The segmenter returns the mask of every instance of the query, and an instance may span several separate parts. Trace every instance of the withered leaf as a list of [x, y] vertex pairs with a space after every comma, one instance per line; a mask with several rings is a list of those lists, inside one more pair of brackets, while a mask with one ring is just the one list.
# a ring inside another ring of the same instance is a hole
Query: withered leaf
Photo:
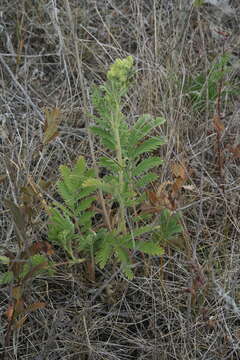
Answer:
[[16, 235], [19, 243], [24, 243], [25, 238], [26, 234], [26, 228], [27, 226], [24, 215], [21, 208], [17, 205], [11, 201], [6, 199], [5, 202], [6, 206], [10, 209], [13, 219], [16, 231]]
[[213, 126], [217, 133], [219, 133], [219, 134], [223, 132], [225, 128], [224, 125], [221, 120], [219, 116], [220, 115], [214, 115], [213, 120]]
[[28, 313], [36, 311], [36, 310], [44, 308], [46, 305], [46, 303], [44, 302], [36, 302], [30, 305], [25, 308], [24, 313]]
[[230, 147], [228, 148], [229, 150], [233, 155], [234, 159], [236, 159], [240, 158], [240, 144], [238, 144], [238, 145], [234, 147]]
[[27, 319], [27, 315], [26, 315], [22, 317], [21, 316], [20, 320], [17, 321], [14, 326], [16, 330], [17, 329], [18, 329], [22, 327], [24, 323]]
[[5, 311], [5, 315], [10, 323], [10, 320], [11, 322], [14, 312], [14, 307], [13, 305], [9, 305], [9, 306], [6, 312]]
[[185, 166], [179, 163], [173, 163], [171, 167], [172, 172], [173, 174], [176, 178], [181, 177], [179, 178], [185, 179], [187, 177], [186, 170]]
[[47, 109], [45, 109], [45, 116], [44, 133], [43, 139], [42, 141], [43, 145], [45, 145], [49, 143], [55, 138], [59, 135], [58, 128], [61, 121], [61, 113], [59, 108], [55, 108], [51, 110]]

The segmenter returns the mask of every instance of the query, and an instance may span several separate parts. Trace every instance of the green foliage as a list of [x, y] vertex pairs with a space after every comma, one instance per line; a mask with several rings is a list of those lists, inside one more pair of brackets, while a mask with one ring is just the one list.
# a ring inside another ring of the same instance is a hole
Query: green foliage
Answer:
[[23, 266], [22, 270], [19, 275], [19, 279], [23, 279], [36, 277], [38, 275], [43, 274], [45, 273], [49, 275], [53, 275], [53, 270], [51, 269], [51, 265], [49, 261], [45, 255], [40, 254], [36, 254], [34, 255], [29, 257], [25, 264]]
[[83, 186], [84, 183], [94, 175], [94, 171], [87, 168], [84, 158], [80, 156], [72, 170], [66, 166], [61, 166], [60, 171], [62, 180], [58, 181], [57, 186], [58, 192], [64, 201], [64, 205], [63, 205], [55, 201], [55, 207], [51, 207], [51, 220], [49, 226], [48, 237], [50, 241], [61, 246], [72, 260], [79, 262], [74, 253], [74, 247], [79, 248], [83, 251], [83, 244], [87, 244], [86, 239], [89, 239], [92, 231], [92, 219], [96, 213], [90, 210], [92, 204], [96, 199], [93, 195], [96, 189], [96, 184], [92, 184]]
[[[9, 270], [2, 273], [0, 277], [0, 284], [5, 285], [14, 282], [14, 281], [19, 282], [23, 282], [31, 278], [32, 279], [38, 275], [43, 274], [53, 275], [53, 271], [50, 262], [46, 256], [41, 254], [37, 254], [30, 256], [26, 259], [20, 259], [18, 267], [11, 270], [11, 262], [9, 258], [5, 256], [0, 256], [0, 260], [3, 264], [7, 264], [6, 260], [2, 261], [6, 257], [8, 261]], [[15, 261], [18, 262], [17, 258]]]
[[1, 273], [0, 281], [0, 285], [5, 285], [11, 283], [14, 279], [14, 275], [12, 271], [8, 271], [4, 272], [2, 275]]
[[179, 214], [171, 214], [169, 210], [165, 209], [164, 209], [161, 214], [159, 220], [159, 227], [158, 231], [154, 234], [154, 237], [156, 241], [161, 244], [166, 244], [183, 231], [182, 227], [180, 223], [180, 218]]
[[191, 101], [192, 101], [193, 109], [200, 111], [203, 111], [206, 106], [206, 99], [208, 98], [209, 103], [211, 107], [213, 107], [218, 96], [218, 89], [222, 81], [223, 88], [221, 92], [221, 97], [227, 94], [233, 94], [238, 93], [239, 95], [239, 90], [234, 88], [234, 84], [229, 84], [226, 80], [225, 82], [226, 75], [232, 71], [232, 67], [230, 64], [230, 54], [225, 53], [213, 64], [211, 66], [207, 75], [202, 73], [195, 78], [191, 78], [186, 89], [186, 93], [190, 95]]
[[193, 6], [198, 7], [200, 7], [205, 4], [203, 3], [206, 1], [202, 0], [196, 0], [193, 2]]
[[[164, 119], [160, 117], [154, 118], [147, 114], [140, 116], [133, 126], [129, 125], [124, 110], [124, 97], [132, 85], [131, 83], [133, 72], [133, 57], [128, 57], [122, 60], [118, 58], [107, 73], [107, 81], [102, 85], [94, 88], [92, 94], [92, 100], [96, 114], [93, 118], [95, 123], [90, 129], [99, 139], [106, 154], [98, 160], [98, 166], [104, 169], [106, 175], [99, 179], [92, 170], [88, 169], [83, 158], [79, 158], [76, 165], [71, 169], [66, 166], [61, 166], [60, 171], [62, 179], [57, 185], [58, 192], [62, 197], [64, 204], [56, 203], [52, 209], [48, 235], [50, 240], [61, 246], [72, 259], [76, 259], [75, 250], [81, 252], [85, 255], [95, 256], [95, 260], [102, 269], [114, 259], [120, 264], [123, 271], [127, 277], [132, 278], [133, 276], [131, 255], [135, 251], [140, 251], [150, 255], [163, 255], [163, 249], [152, 235], [160, 230], [169, 236], [174, 234], [174, 231], [178, 232], [179, 228], [173, 229], [173, 220], [165, 219], [169, 223], [166, 229], [158, 225], [142, 225], [143, 217], [136, 216], [136, 208], [145, 198], [144, 188], [152, 181], [157, 179], [157, 174], [152, 170], [162, 164], [162, 159], [157, 156], [151, 156], [151, 152], [156, 150], [166, 142], [162, 137], [156, 136], [148, 137], [152, 131], [164, 123]], [[102, 191], [109, 209], [114, 203], [117, 219], [112, 228], [108, 228], [103, 224], [97, 227], [94, 219], [95, 213], [92, 209], [93, 202], [98, 204], [94, 208], [100, 207], [95, 191]], [[145, 216], [145, 220], [152, 221], [149, 217]]]

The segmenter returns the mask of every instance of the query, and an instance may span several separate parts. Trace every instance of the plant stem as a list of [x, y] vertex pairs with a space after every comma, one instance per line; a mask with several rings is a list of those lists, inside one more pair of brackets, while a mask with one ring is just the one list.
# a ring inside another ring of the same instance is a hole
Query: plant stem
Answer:
[[116, 147], [116, 155], [119, 166], [118, 176], [119, 180], [119, 196], [120, 216], [119, 231], [125, 233], [126, 233], [125, 213], [124, 196], [124, 175], [123, 171], [124, 167], [124, 160], [122, 155], [122, 151], [120, 138], [119, 129], [120, 119], [122, 114], [120, 108], [120, 104], [119, 106], [120, 100], [118, 94], [116, 100], [115, 106], [116, 105], [114, 113], [112, 115], [112, 126], [115, 139]]

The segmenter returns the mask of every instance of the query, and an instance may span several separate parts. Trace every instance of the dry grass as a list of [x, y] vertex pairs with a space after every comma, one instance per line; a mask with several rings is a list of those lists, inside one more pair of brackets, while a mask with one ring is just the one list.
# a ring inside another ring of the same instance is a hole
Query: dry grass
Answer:
[[[41, 179], [50, 180], [52, 184], [45, 195], [47, 201], [55, 196], [54, 185], [58, 177], [58, 166], [63, 163], [71, 164], [77, 155], [85, 155], [91, 163], [90, 148], [86, 127], [89, 120], [83, 110], [91, 110], [89, 91], [92, 84], [103, 81], [109, 65], [115, 58], [133, 54], [138, 71], [136, 86], [128, 98], [129, 122], [134, 122], [133, 114], [148, 113], [165, 117], [167, 121], [163, 131], [169, 142], [161, 151], [165, 161], [160, 176], [160, 182], [169, 180], [171, 162], [185, 160], [192, 170], [189, 181], [195, 188], [182, 194], [177, 209], [181, 209], [185, 230], [181, 245], [168, 244], [162, 263], [157, 257], [138, 264], [134, 281], [128, 281], [119, 272], [107, 267], [103, 272], [98, 269], [96, 283], [89, 282], [84, 267], [60, 267], [53, 278], [39, 278], [29, 283], [25, 296], [27, 303], [42, 301], [47, 303], [46, 307], [31, 314], [25, 324], [13, 333], [8, 347], [4, 349], [4, 340], [7, 329], [7, 320], [4, 314], [11, 300], [11, 287], [5, 286], [0, 289], [1, 302], [0, 354], [5, 353], [5, 359], [53, 360], [58, 359], [108, 360], [123, 359], [236, 360], [240, 358], [239, 261], [239, 193], [240, 183], [239, 158], [234, 159], [227, 146], [236, 146], [239, 141], [239, 95], [226, 95], [222, 102], [221, 111], [226, 116], [223, 120], [225, 129], [221, 139], [222, 153], [225, 159], [221, 178], [217, 167], [216, 135], [212, 125], [213, 111], [208, 97], [203, 111], [193, 111], [186, 88], [189, 79], [207, 71], [214, 58], [226, 49], [233, 55], [234, 67], [227, 79], [239, 85], [239, 1], [231, 1], [233, 11], [226, 14], [210, 4], [198, 7], [190, 6], [191, 1], [177, 0], [91, 0], [29, 1], [2, 0], [0, 6], [1, 17], [0, 58], [0, 119], [1, 123], [0, 152], [3, 178], [0, 185], [1, 199], [10, 198], [17, 204], [21, 203], [21, 189], [31, 176], [37, 185]], [[44, 107], [58, 107], [62, 113], [60, 136], [39, 153], [39, 145], [43, 137]], [[17, 247], [11, 215], [1, 201], [1, 245], [13, 250]], [[39, 205], [35, 210], [34, 224], [28, 229], [29, 242], [46, 239], [47, 227], [46, 215]], [[62, 262], [62, 254], [56, 250], [55, 258]], [[95, 156], [102, 150], [94, 143]], [[222, 29], [229, 34], [225, 39], [222, 35]]]

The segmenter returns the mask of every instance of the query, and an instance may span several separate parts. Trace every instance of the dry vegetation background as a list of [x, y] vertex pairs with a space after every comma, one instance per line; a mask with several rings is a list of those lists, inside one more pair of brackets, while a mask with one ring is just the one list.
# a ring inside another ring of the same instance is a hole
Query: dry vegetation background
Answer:
[[[133, 123], [137, 114], [147, 113], [167, 118], [162, 130], [169, 142], [160, 149], [166, 164], [159, 170], [159, 184], [171, 180], [171, 162], [178, 162], [185, 165], [189, 172], [188, 185], [192, 186], [182, 192], [177, 206], [182, 212], [185, 233], [173, 243], [165, 244], [165, 254], [162, 259], [157, 258], [146, 259], [133, 281], [129, 281], [115, 269], [108, 267], [102, 271], [97, 269], [97, 283], [91, 283], [83, 266], [60, 266], [53, 277], [41, 277], [29, 282], [25, 294], [26, 303], [45, 302], [45, 307], [30, 314], [26, 322], [11, 335], [11, 340], [4, 350], [4, 344], [8, 323], [5, 314], [11, 300], [11, 286], [3, 286], [0, 290], [1, 317], [0, 338], [0, 353], [7, 359], [53, 360], [58, 359], [108, 360], [123, 359], [169, 360], [173, 359], [194, 360], [240, 359], [240, 298], [239, 281], [240, 277], [239, 180], [239, 130], [240, 108], [239, 95], [226, 92], [221, 103], [221, 121], [220, 144], [217, 144], [217, 132], [213, 125], [214, 109], [206, 92], [203, 109], [194, 109], [187, 88], [188, 81], [201, 73], [207, 74], [213, 61], [225, 51], [231, 54], [232, 71], [227, 74], [227, 81], [239, 86], [240, 7], [237, 0], [219, 7], [208, 3], [195, 7], [190, 0], [20, 0], [2, 0], [0, 4], [0, 95], [1, 219], [1, 246], [16, 251], [16, 241], [12, 216], [2, 201], [7, 198], [21, 205], [21, 188], [27, 185], [30, 178], [38, 185], [42, 179], [52, 183], [42, 195], [48, 203], [55, 195], [55, 184], [59, 176], [58, 168], [60, 164], [70, 164], [81, 154], [91, 163], [86, 127], [88, 120], [83, 109], [91, 110], [90, 91], [92, 84], [104, 82], [107, 68], [117, 58], [133, 55], [137, 72], [136, 85], [128, 97], [129, 109], [128, 120]], [[42, 149], [40, 145], [43, 137], [44, 109], [59, 108], [62, 114], [58, 137]], [[27, 230], [28, 242], [47, 239], [47, 216], [39, 204], [34, 204], [34, 220]], [[56, 248], [54, 257], [57, 262], [64, 261], [64, 255]], [[222, 169], [219, 175], [218, 149], [221, 153]], [[95, 143], [96, 157], [102, 149]], [[0, 271], [6, 268], [0, 264]]]

